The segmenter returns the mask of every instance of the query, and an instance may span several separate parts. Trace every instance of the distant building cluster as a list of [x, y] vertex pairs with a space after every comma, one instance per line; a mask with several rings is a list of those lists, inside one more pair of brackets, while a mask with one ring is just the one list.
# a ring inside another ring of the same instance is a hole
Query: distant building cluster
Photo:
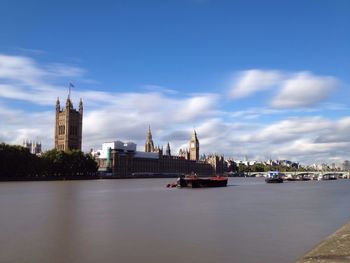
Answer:
[[350, 171], [350, 161], [347, 160], [346, 159], [342, 165], [342, 170], [346, 171]]
[[31, 152], [29, 153], [36, 154], [40, 154], [42, 151], [42, 147], [41, 142], [37, 142], [32, 140], [24, 140], [22, 146], [26, 148]]
[[235, 160], [237, 161], [230, 160], [226, 160], [226, 163], [227, 161], [229, 167], [234, 163], [238, 165], [252, 166], [255, 165], [269, 166], [272, 167], [270, 168], [283, 166], [284, 167], [297, 170], [300, 169], [312, 171], [350, 171], [350, 161], [346, 160], [343, 163], [339, 164], [334, 163], [330, 164], [324, 163], [315, 163], [310, 165], [304, 166], [303, 166], [297, 162], [295, 162], [287, 160], [273, 160], [261, 161]]
[[300, 166], [300, 164], [299, 163], [287, 160], [269, 160], [263, 161], [249, 160], [242, 161], [244, 160], [236, 160], [235, 163], [238, 164], [243, 164], [247, 166], [251, 166], [253, 165], [260, 164], [266, 166], [273, 166], [271, 167], [278, 166], [284, 166], [286, 167], [298, 169]]
[[350, 162], [347, 160], [340, 164], [333, 163], [329, 165], [330, 164], [323, 163], [313, 164], [307, 167], [308, 168], [312, 170], [321, 171], [350, 171]]

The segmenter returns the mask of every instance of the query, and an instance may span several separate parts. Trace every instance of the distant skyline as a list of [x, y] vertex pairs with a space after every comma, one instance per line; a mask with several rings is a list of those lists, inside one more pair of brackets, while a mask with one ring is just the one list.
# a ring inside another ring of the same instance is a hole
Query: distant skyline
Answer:
[[78, 107], [79, 97], [84, 101], [83, 150], [99, 149], [103, 142], [117, 140], [136, 142], [139, 150], [143, 150], [147, 129], [150, 124], [155, 145], [171, 146], [172, 154], [176, 154], [179, 148], [186, 148], [194, 127], [197, 131], [200, 144], [200, 153], [219, 153], [228, 158], [242, 159], [246, 156], [251, 160], [286, 159], [307, 164], [318, 162], [339, 163], [350, 158], [350, 59], [350, 2], [345, 0], [247, 1], [191, 0], [163, 1], [42, 1], [4, 1], [0, 5], [0, 142], [20, 144], [26, 139], [41, 141], [44, 150], [53, 148], [56, 97], [64, 104], [67, 97], [69, 81], [73, 83], [72, 96], [74, 107]]

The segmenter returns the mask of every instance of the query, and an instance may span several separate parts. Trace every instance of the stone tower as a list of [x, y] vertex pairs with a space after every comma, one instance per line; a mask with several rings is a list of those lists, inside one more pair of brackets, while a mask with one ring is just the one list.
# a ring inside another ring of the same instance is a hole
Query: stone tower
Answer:
[[190, 159], [191, 160], [199, 161], [199, 143], [196, 132], [194, 129], [189, 145]]
[[155, 148], [154, 150], [154, 145], [152, 137], [152, 135], [151, 130], [149, 125], [149, 128], [147, 132], [145, 146], [145, 152], [154, 152]]
[[79, 104], [79, 110], [74, 109], [69, 94], [68, 96], [65, 107], [61, 109], [60, 104], [59, 98], [57, 98], [56, 105], [55, 131], [55, 137], [54, 135], [55, 145], [55, 149], [64, 151], [69, 150], [81, 150], [82, 142], [82, 130], [83, 108], [83, 104], [81, 98]]

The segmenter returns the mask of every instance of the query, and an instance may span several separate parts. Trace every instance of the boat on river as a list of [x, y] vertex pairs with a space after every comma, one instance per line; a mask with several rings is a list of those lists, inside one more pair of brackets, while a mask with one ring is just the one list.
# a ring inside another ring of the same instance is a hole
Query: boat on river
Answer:
[[187, 175], [189, 176], [179, 177], [177, 180], [177, 187], [181, 187], [179, 188], [185, 187], [194, 188], [213, 187], [227, 187], [228, 177], [224, 176], [204, 177], [200, 177], [196, 175]]
[[278, 171], [268, 171], [265, 180], [266, 183], [283, 183], [283, 179], [281, 175]]

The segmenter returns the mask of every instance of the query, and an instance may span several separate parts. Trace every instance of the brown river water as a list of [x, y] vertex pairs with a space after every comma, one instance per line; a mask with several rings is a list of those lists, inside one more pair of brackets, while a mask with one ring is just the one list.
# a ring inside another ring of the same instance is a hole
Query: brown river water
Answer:
[[97, 262], [139, 263], [150, 262], [154, 263], [205, 262], [280, 263], [294, 261], [321, 240], [333, 232], [350, 219], [350, 180], [295, 182], [279, 184], [265, 184], [262, 178], [230, 178], [228, 187], [207, 189], [167, 189], [165, 185], [174, 180], [170, 179], [141, 179], [78, 181], [34, 182], [0, 182], [0, 262], [60, 263], [80, 262], [84, 263]]

